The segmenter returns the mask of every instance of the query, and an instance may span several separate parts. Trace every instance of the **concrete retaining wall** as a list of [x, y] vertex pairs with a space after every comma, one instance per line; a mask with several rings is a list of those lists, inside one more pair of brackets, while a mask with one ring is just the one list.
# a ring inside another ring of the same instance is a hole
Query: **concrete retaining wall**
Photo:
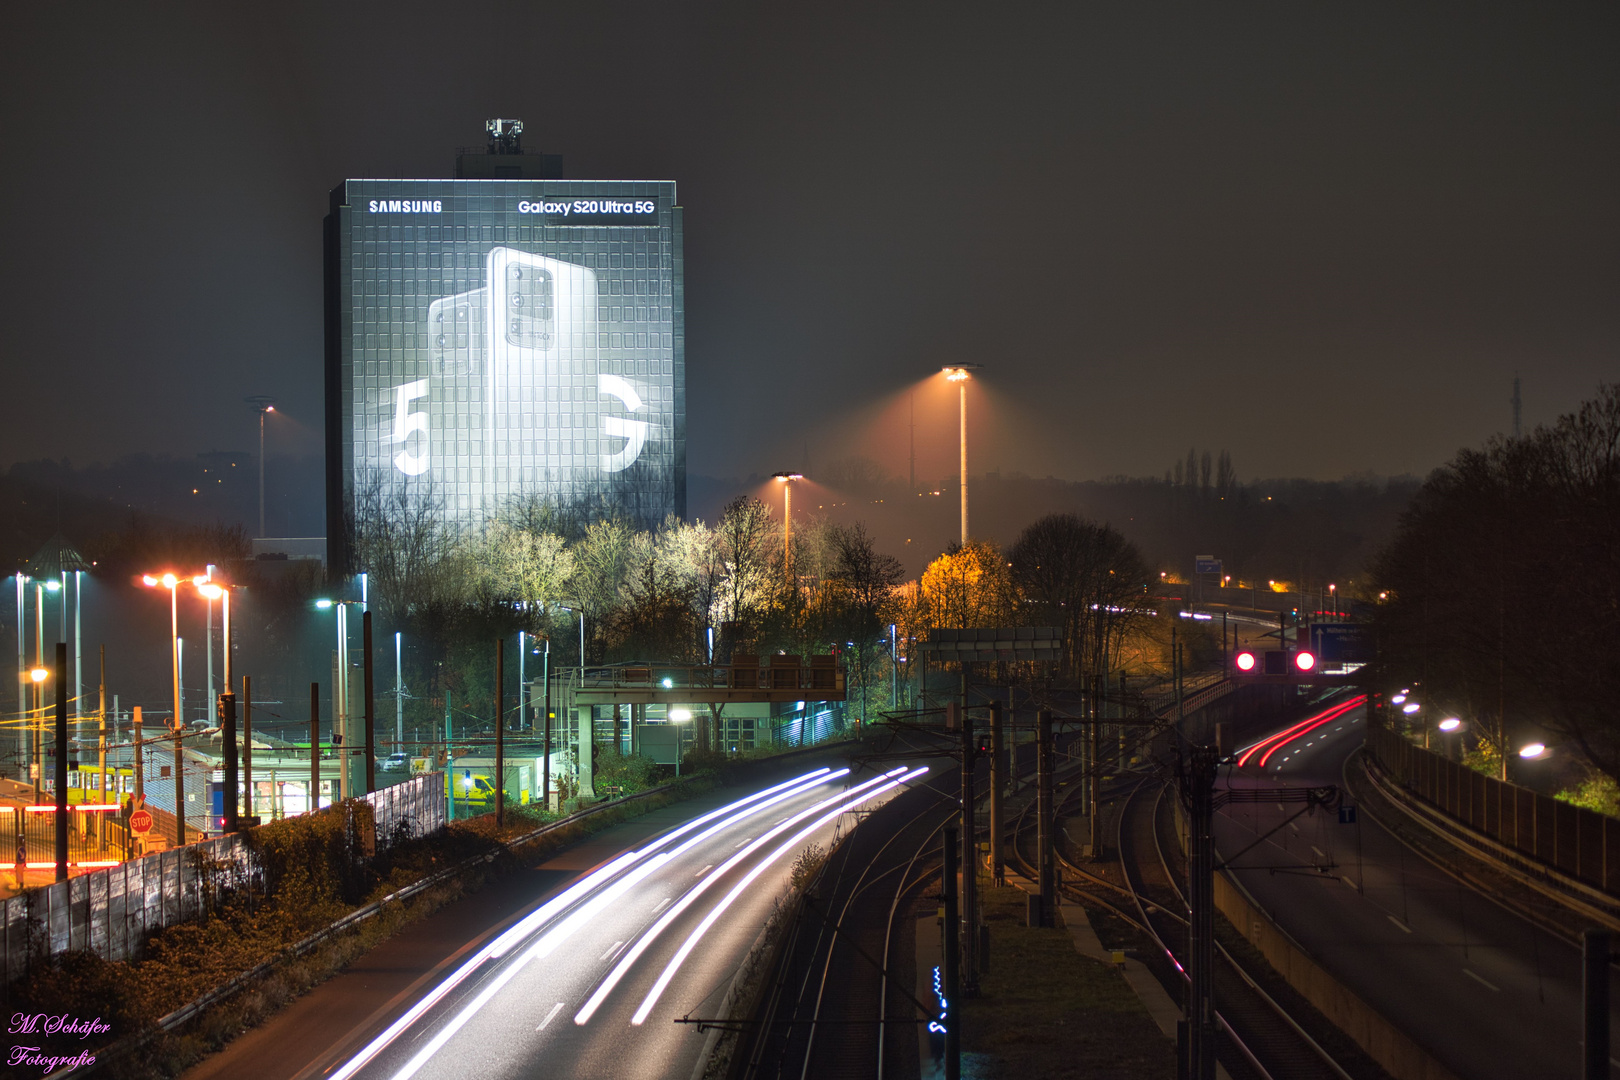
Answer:
[[1397, 1080], [1459, 1080], [1412, 1039], [1389, 1022], [1302, 951], [1222, 873], [1214, 875], [1214, 895], [1217, 908], [1290, 984], [1332, 1023], [1349, 1036]]

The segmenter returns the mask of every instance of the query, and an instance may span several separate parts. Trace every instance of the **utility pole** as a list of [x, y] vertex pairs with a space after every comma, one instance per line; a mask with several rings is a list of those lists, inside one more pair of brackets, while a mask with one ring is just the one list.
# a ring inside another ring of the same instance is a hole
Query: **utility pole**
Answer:
[[1214, 787], [1220, 752], [1213, 746], [1197, 746], [1192, 749], [1182, 776], [1182, 797], [1188, 808], [1188, 887], [1189, 911], [1188, 958], [1188, 987], [1186, 1013], [1188, 1080], [1215, 1080], [1217, 1032], [1213, 996], [1213, 862], [1212, 823], [1214, 804]]
[[[503, 689], [504, 639], [496, 639], [494, 708], [495, 718], [496, 830], [504, 828], [504, 740]], [[615, 727], [616, 738], [618, 725], [616, 720]], [[615, 705], [615, 718], [619, 708]]]
[[238, 832], [240, 822], [238, 809], [240, 800], [236, 726], [236, 696], [229, 691], [218, 695], [217, 705], [218, 717], [221, 726], [223, 769], [224, 773], [223, 828], [226, 833]]
[[242, 757], [244, 799], [245, 812], [250, 826], [258, 824], [255, 813], [254, 794], [252, 774], [252, 711], [251, 676], [243, 676], [243, 724]]
[[944, 860], [942, 888], [943, 922], [943, 979], [945, 998], [945, 1080], [960, 1080], [959, 977], [959, 926], [956, 885], [957, 873], [957, 828], [945, 827], [943, 842], [943, 856]]
[[1054, 798], [1052, 712], [1048, 709], [1041, 709], [1037, 715], [1037, 793], [1039, 926], [1048, 927], [1055, 925], [1055, 880], [1053, 820]]
[[132, 731], [134, 786], [134, 793], [137, 806], [144, 802], [144, 772], [143, 717], [142, 706], [137, 705], [132, 707]]
[[[105, 644], [99, 647], [98, 767], [99, 779], [99, 795], [101, 803], [109, 803], [106, 764], [107, 734], [107, 712], [105, 666]], [[106, 814], [97, 814], [97, 834], [98, 846], [104, 847], [106, 839]]]
[[992, 883], [997, 886], [1005, 886], [1005, 867], [1002, 843], [1002, 799], [1007, 770], [1003, 740], [1003, 724], [1002, 703], [998, 700], [990, 702], [990, 843]]
[[[549, 812], [550, 806], [550, 759], [552, 748], [552, 727], [551, 686], [549, 676], [549, 633], [545, 641], [543, 668], [544, 691], [543, 696], [543, 731], [544, 753], [542, 765], [542, 809]], [[679, 748], [677, 744], [677, 773], [679, 769]]]
[[366, 794], [376, 791], [374, 662], [373, 651], [373, 621], [372, 614], [369, 609], [362, 612], [364, 720], [364, 781]]
[[310, 687], [310, 719], [311, 769], [309, 795], [307, 802], [308, 813], [314, 813], [319, 807], [320, 775], [319, 704], [319, 682], [311, 682]]
[[1100, 760], [1102, 714], [1101, 703], [1103, 680], [1099, 673], [1092, 678], [1091, 713], [1088, 733], [1089, 801], [1088, 809], [1089, 823], [1089, 842], [1091, 859], [1102, 858], [1100, 810], [1101, 765]]
[[69, 748], [68, 725], [68, 647], [65, 641], [56, 644], [56, 701], [55, 706], [56, 746], [54, 807], [56, 882], [66, 881], [68, 877], [69, 850], [68, 827], [68, 760]]
[[[977, 868], [975, 794], [976, 742], [973, 723], [964, 694], [962, 713], [962, 763], [961, 786], [962, 812], [962, 944], [963, 976], [962, 993], [976, 998], [978, 990], [978, 931], [976, 881]], [[964, 691], [968, 664], [964, 662]]]
[[1610, 999], [1609, 976], [1612, 934], [1607, 930], [1589, 929], [1583, 932], [1583, 1003], [1584, 1007], [1583, 1080], [1608, 1080], [1610, 1067]]
[[176, 826], [176, 847], [185, 845], [186, 816], [185, 808], [183, 747], [184, 725], [183, 721], [177, 717], [173, 722], [173, 760]]

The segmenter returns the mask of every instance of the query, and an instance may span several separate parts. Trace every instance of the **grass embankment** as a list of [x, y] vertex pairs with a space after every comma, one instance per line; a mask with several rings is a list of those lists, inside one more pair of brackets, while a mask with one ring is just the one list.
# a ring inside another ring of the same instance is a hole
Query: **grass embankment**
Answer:
[[978, 1080], [1062, 1080], [1070, 1077], [1091, 1080], [1170, 1080], [1175, 1074], [1175, 1047], [1160, 1032], [1121, 974], [1109, 965], [1078, 954], [1068, 930], [1025, 927], [1026, 894], [1017, 888], [995, 888], [981, 883], [982, 916], [991, 929], [991, 968], [981, 979], [980, 997], [963, 1001], [963, 1031], [964, 1073]]
[[[112, 963], [88, 952], [64, 953], [9, 990], [11, 1011], [99, 1018], [111, 1028], [105, 1037], [44, 1039], [48, 1053], [97, 1053], [102, 1075], [120, 1080], [171, 1077], [264, 1020], [399, 930], [516, 868], [519, 858], [531, 863], [618, 823], [713, 789], [721, 778], [704, 775], [670, 791], [603, 810], [532, 839], [515, 852], [508, 845], [547, 822], [537, 810], [510, 808], [505, 829], [496, 832], [493, 814], [455, 823], [432, 835], [404, 843], [366, 864], [346, 856], [349, 834], [342, 811], [274, 823], [254, 832], [272, 884], [268, 895], [235, 897], [201, 920], [169, 927], [152, 935], [140, 959]], [[288, 956], [250, 984], [172, 1032], [153, 1032], [156, 1021], [288, 950], [353, 911], [402, 888], [475, 858], [474, 865], [294, 957]], [[128, 1040], [145, 1032], [152, 1036], [133, 1048]]]

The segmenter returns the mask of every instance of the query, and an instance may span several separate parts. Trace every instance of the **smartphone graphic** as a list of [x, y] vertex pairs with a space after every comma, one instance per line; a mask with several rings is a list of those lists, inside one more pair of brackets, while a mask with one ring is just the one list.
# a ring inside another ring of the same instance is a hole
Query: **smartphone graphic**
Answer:
[[543, 491], [564, 498], [592, 489], [604, 476], [630, 468], [656, 431], [649, 387], [608, 370], [618, 365], [601, 360], [605, 343], [598, 331], [598, 276], [589, 268], [503, 246], [485, 254], [485, 286], [430, 301], [425, 318], [429, 361], [429, 376], [394, 388], [393, 415], [387, 436], [396, 470], [410, 477], [431, 471], [467, 510], [492, 509], [514, 494]]
[[[432, 301], [428, 306], [426, 334], [430, 364], [426, 402], [429, 470], [457, 470], [434, 473], [445, 480], [467, 481], [469, 495], [481, 497], [490, 493], [484, 491], [487, 380], [488, 288], [482, 287]], [[402, 472], [407, 470], [396, 461]]]
[[588, 267], [505, 247], [495, 247], [485, 257], [489, 293], [485, 377], [489, 475], [531, 485], [545, 477], [571, 481], [602, 427], [593, 394], [583, 401], [575, 391], [585, 379], [594, 379], [597, 355], [597, 277]]

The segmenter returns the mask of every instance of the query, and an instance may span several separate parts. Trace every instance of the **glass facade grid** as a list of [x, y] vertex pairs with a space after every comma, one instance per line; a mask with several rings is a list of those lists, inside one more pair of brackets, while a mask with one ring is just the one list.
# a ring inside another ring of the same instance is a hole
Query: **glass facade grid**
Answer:
[[329, 497], [329, 513], [351, 514], [357, 497], [431, 495], [456, 512], [457, 524], [474, 525], [516, 499], [541, 497], [563, 505], [607, 505], [648, 525], [685, 510], [684, 326], [680, 212], [673, 182], [557, 181], [357, 180], [335, 190], [328, 237], [329, 297], [337, 322], [329, 347]]

